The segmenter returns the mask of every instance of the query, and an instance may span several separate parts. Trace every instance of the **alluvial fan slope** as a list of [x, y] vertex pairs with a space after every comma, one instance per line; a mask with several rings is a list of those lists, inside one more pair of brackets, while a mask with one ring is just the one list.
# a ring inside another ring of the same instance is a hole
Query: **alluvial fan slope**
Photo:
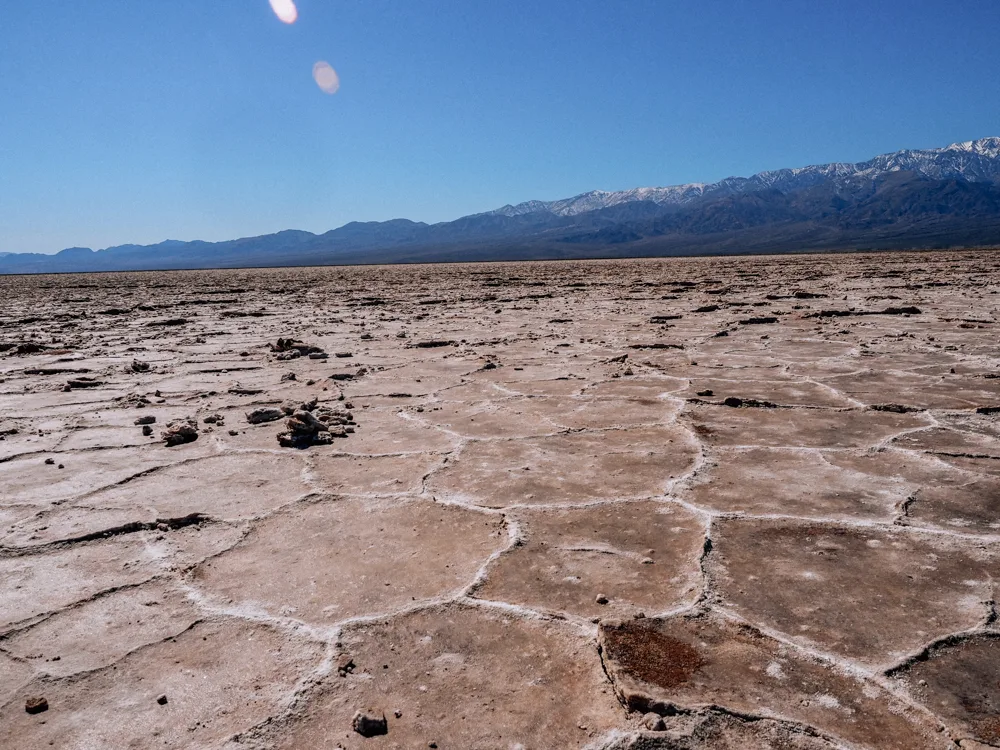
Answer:
[[994, 592], [1000, 566], [1000, 257], [986, 252], [428, 266], [241, 270], [0, 278], [0, 748], [616, 748], [1000, 748], [1000, 638]]

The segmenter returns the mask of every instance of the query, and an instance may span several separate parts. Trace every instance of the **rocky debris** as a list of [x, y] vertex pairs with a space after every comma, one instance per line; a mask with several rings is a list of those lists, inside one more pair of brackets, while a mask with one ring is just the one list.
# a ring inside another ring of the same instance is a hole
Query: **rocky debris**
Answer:
[[259, 395], [263, 393], [263, 389], [257, 388], [250, 388], [241, 386], [238, 384], [227, 391], [231, 395]]
[[105, 385], [105, 381], [90, 377], [82, 377], [68, 380], [65, 387], [66, 390], [74, 389], [93, 388], [99, 387]]
[[282, 447], [305, 448], [314, 445], [323, 445], [330, 444], [334, 438], [345, 437], [353, 430], [354, 420], [351, 412], [339, 406], [319, 405], [315, 398], [296, 408], [288, 404], [282, 406], [283, 413], [292, 412], [285, 421], [286, 430], [277, 435], [278, 442]]
[[151, 365], [147, 362], [143, 362], [136, 359], [133, 359], [127, 369], [134, 373], [144, 373], [150, 371]]
[[754, 317], [743, 319], [739, 321], [739, 325], [751, 325], [772, 324], [778, 322], [778, 318], [773, 316], [763, 316], [759, 317]]
[[156, 699], [157, 704], [162, 705], [166, 705], [168, 702], [168, 698], [166, 694], [160, 694]]
[[137, 426], [150, 425], [156, 423], [156, 417], [153, 415], [145, 415], [137, 418], [133, 423]]
[[874, 404], [867, 407], [873, 411], [877, 411], [895, 413], [908, 413], [924, 411], [923, 409], [897, 404]]
[[423, 340], [425, 341], [420, 341], [409, 344], [408, 346], [412, 348], [437, 348], [450, 346], [454, 346], [456, 342], [452, 340]]
[[655, 315], [650, 318], [650, 323], [657, 324], [664, 323], [673, 320], [678, 320], [682, 318], [682, 315], [678, 314], [666, 314], [664, 315]]
[[655, 343], [641, 344], [631, 344], [628, 348], [636, 350], [662, 350], [675, 349], [680, 350], [684, 349], [684, 346], [680, 344], [667, 343], [661, 342], [653, 342]]
[[365, 737], [371, 737], [388, 734], [388, 722], [383, 713], [366, 712], [358, 710], [354, 715], [352, 719], [352, 727], [355, 732]]
[[338, 673], [341, 677], [345, 677], [349, 674], [353, 673], [356, 667], [352, 657], [348, 654], [344, 654], [338, 658], [336, 667]]
[[296, 373], [292, 372], [287, 372], [282, 375], [279, 382], [285, 382], [296, 381], [297, 377]]
[[335, 355], [336, 358], [349, 358], [353, 357], [353, 353], [344, 351], [342, 352], [336, 352]]
[[199, 435], [195, 419], [183, 419], [175, 420], [169, 423], [166, 430], [160, 435], [168, 447], [173, 447], [195, 441]]
[[147, 437], [153, 435], [153, 428], [149, 425], [143, 425], [141, 431], [143, 435]]
[[170, 319], [157, 320], [148, 322], [146, 325], [150, 327], [169, 327], [185, 325], [186, 323], [192, 322], [185, 318], [168, 318]]
[[135, 393], [131, 393], [123, 397], [119, 397], [115, 399], [116, 405], [122, 408], [143, 408], [149, 405], [151, 402], [147, 396]]
[[976, 410], [976, 413], [982, 415], [992, 415], [1000, 413], [1000, 406], [986, 406], [982, 407], [978, 407]]
[[34, 696], [26, 699], [25, 706], [25, 711], [29, 714], [38, 714], [48, 710], [49, 706], [46, 698], [41, 696]]
[[850, 309], [846, 310], [838, 309], [833, 309], [821, 310], [814, 313], [809, 313], [803, 317], [808, 318], [844, 317], [853, 316], [890, 315], [917, 315], [922, 314], [922, 310], [914, 306], [903, 306], [899, 307], [888, 307], [878, 311], [867, 311]]
[[778, 405], [769, 401], [754, 399], [745, 399], [737, 397], [728, 397], [723, 401], [723, 405], [733, 408], [777, 408]]
[[276, 343], [268, 344], [270, 351], [277, 354], [276, 360], [285, 361], [294, 359], [305, 356], [318, 355], [324, 355], [317, 358], [325, 358], [325, 352], [321, 347], [305, 343], [296, 339], [290, 338], [278, 338]]
[[203, 423], [213, 425], [220, 425], [220, 426], [224, 424], [224, 417], [219, 414], [213, 414], [207, 416], [203, 418]]
[[34, 342], [22, 342], [10, 347], [12, 355], [24, 355], [42, 352], [48, 348], [43, 345], [38, 344]]
[[711, 389], [706, 389], [697, 392], [697, 396], [702, 397], [710, 397], [714, 396], [714, 391]]
[[712, 304], [711, 305], [707, 305], [696, 308], [693, 312], [698, 313], [708, 313], [717, 311], [720, 309], [720, 305]]
[[64, 374], [83, 374], [91, 372], [89, 368], [75, 368], [53, 367], [38, 367], [34, 368], [28, 368], [24, 370], [24, 375], [39, 375], [46, 376]]
[[281, 408], [273, 407], [259, 407], [245, 414], [248, 424], [260, 424], [275, 421], [280, 419], [287, 414]]

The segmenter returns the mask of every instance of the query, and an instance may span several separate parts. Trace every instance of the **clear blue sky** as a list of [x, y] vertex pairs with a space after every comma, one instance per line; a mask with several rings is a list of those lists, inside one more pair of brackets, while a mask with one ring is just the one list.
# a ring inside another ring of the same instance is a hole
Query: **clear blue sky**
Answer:
[[[225, 239], [293, 228], [324, 231], [352, 220], [415, 219], [435, 222], [532, 198], [554, 199], [590, 190], [707, 181], [769, 169], [830, 161], [855, 161], [899, 148], [936, 146], [1000, 133], [1000, 2], [996, 0], [821, 0], [618, 0], [298, 0], [299, 21], [283, 25], [262, 0], [2, 0], [0, 18], [0, 252], [53, 252], [72, 245], [95, 247], [173, 239]], [[340, 73], [341, 89], [333, 96], [321, 92], [312, 79], [312, 65], [326, 59]]]

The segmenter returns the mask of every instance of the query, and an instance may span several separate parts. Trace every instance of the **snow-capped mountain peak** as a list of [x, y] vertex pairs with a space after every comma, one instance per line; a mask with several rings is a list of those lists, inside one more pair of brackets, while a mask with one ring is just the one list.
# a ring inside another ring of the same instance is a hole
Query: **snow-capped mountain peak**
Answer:
[[485, 214], [490, 215], [517, 216], [531, 213], [546, 212], [560, 216], [569, 216], [631, 202], [648, 201], [661, 205], [682, 205], [708, 194], [725, 195], [771, 189], [790, 192], [831, 180], [835, 182], [864, 180], [873, 181], [893, 172], [910, 171], [934, 179], [956, 179], [973, 182], [1000, 182], [1000, 137], [988, 137], [977, 140], [955, 143], [943, 148], [916, 150], [909, 149], [881, 155], [860, 163], [832, 163], [761, 172], [750, 177], [730, 177], [712, 184], [694, 183], [663, 187], [644, 187], [621, 191], [591, 191], [569, 198], [551, 201], [532, 200], [515, 205], [508, 205]]

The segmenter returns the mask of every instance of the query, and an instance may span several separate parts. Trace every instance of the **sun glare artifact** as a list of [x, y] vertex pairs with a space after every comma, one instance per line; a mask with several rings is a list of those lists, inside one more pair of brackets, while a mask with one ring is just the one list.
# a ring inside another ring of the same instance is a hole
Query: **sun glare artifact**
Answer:
[[340, 80], [338, 74], [330, 64], [324, 61], [318, 61], [313, 67], [313, 77], [316, 83], [321, 90], [328, 94], [334, 94], [339, 90], [340, 84]]
[[278, 18], [283, 22], [287, 24], [293, 24], [297, 19], [297, 9], [293, 0], [269, 0], [272, 9]]

